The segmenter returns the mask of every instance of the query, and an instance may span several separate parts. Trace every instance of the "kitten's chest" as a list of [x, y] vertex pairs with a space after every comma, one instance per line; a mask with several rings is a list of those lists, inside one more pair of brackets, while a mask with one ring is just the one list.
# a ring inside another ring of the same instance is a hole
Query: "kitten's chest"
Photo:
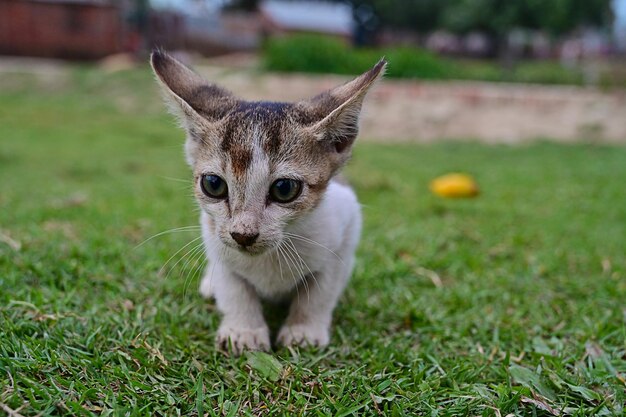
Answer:
[[239, 275], [252, 285], [262, 297], [273, 299], [279, 299], [289, 295], [308, 277], [315, 274], [318, 269], [315, 253], [307, 248], [295, 245], [281, 247], [261, 256], [254, 257], [233, 255], [227, 263], [231, 270]]

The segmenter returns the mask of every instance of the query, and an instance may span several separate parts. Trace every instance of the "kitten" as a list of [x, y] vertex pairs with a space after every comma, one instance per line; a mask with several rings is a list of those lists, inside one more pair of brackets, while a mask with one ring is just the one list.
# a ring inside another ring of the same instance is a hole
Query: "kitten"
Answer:
[[332, 312], [352, 272], [361, 226], [360, 207], [352, 190], [335, 178], [348, 159], [358, 132], [358, 119], [364, 97], [375, 81], [383, 75], [386, 63], [383, 59], [370, 70], [352, 81], [308, 100], [295, 103], [247, 102], [208, 82], [163, 51], [154, 51], [151, 57], [151, 65], [173, 111], [178, 115], [187, 135], [185, 148], [187, 161], [193, 170], [195, 195], [201, 210], [202, 235], [209, 263], [199, 288], [204, 297], [213, 296], [223, 317], [217, 333], [217, 344], [238, 354], [245, 350], [269, 350], [270, 333], [262, 313], [261, 299], [273, 300], [292, 299], [286, 321], [278, 333], [277, 342], [282, 345], [328, 345]]

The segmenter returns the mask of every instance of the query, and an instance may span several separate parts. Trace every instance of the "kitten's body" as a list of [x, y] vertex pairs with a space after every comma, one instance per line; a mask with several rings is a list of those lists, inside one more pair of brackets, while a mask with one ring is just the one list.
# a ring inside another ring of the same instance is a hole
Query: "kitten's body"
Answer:
[[360, 208], [352, 190], [335, 179], [339, 170], [347, 160], [358, 130], [358, 116], [365, 94], [384, 69], [384, 61], [355, 80], [312, 99], [296, 103], [245, 102], [210, 84], [164, 53], [154, 52], [152, 58], [152, 65], [187, 133], [186, 152], [188, 161], [194, 172], [196, 197], [202, 210], [201, 219], [203, 238], [209, 263], [199, 291], [205, 296], [214, 296], [223, 318], [217, 336], [218, 343], [239, 353], [245, 349], [270, 349], [270, 333], [263, 316], [260, 300], [292, 299], [289, 314], [278, 335], [278, 342], [284, 345], [324, 345], [328, 343], [332, 312], [351, 274], [361, 226]]

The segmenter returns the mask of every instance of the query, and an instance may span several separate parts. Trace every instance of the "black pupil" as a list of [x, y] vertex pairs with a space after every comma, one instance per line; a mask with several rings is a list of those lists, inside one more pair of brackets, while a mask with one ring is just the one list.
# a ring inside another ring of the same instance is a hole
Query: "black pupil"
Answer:
[[292, 182], [288, 180], [278, 180], [276, 184], [276, 190], [278, 191], [278, 195], [282, 197], [289, 197], [290, 194], [293, 186]]
[[219, 177], [215, 176], [209, 176], [207, 179], [209, 186], [212, 191], [219, 191], [220, 186], [222, 181]]
[[219, 176], [213, 175], [205, 175], [202, 180], [202, 188], [204, 193], [214, 198], [225, 198], [227, 194], [227, 190], [226, 183]]

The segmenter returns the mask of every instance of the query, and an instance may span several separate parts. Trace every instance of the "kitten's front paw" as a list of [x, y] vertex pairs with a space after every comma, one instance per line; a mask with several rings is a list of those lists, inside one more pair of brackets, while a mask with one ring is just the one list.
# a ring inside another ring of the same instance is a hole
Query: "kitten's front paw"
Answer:
[[284, 325], [281, 329], [278, 335], [278, 343], [284, 346], [312, 346], [319, 347], [328, 345], [329, 341], [329, 331], [327, 327], [322, 325], [306, 324], [296, 324], [292, 325]]
[[258, 351], [268, 351], [270, 348], [270, 336], [268, 327], [252, 328], [241, 328], [228, 325], [221, 325], [218, 330], [216, 340], [218, 347], [227, 352], [231, 352], [237, 356], [241, 355], [245, 350]]

